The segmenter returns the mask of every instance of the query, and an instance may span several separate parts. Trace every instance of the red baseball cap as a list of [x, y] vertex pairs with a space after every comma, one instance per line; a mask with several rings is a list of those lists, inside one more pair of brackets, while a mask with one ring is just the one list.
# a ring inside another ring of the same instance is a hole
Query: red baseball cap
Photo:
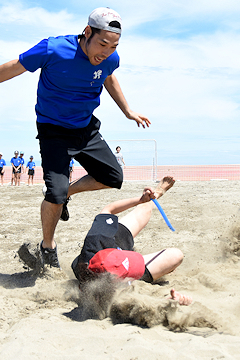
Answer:
[[133, 251], [121, 250], [110, 248], [99, 251], [95, 254], [91, 259], [88, 267], [91, 271], [99, 273], [108, 272], [116, 275], [121, 278], [127, 278], [140, 279], [143, 275], [145, 271], [145, 265], [143, 256], [139, 253]]

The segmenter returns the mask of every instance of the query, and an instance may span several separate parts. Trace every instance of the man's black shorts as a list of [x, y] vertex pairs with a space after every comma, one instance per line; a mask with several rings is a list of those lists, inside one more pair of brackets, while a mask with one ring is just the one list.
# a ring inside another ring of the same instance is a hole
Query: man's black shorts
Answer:
[[3, 172], [3, 167], [0, 167], [0, 175], [1, 175], [5, 174]]
[[64, 203], [67, 197], [69, 182], [69, 164], [72, 157], [81, 164], [90, 176], [91, 176], [97, 181], [107, 186], [120, 189], [123, 181], [123, 175], [120, 167], [113, 153], [99, 132], [100, 121], [93, 115], [91, 121], [87, 127], [82, 129], [69, 129], [50, 124], [37, 123], [38, 131], [38, 137], [40, 144], [40, 151], [42, 159], [42, 164], [45, 182], [47, 189], [45, 200], [53, 203], [60, 204]]
[[[131, 250], [133, 249], [134, 241], [132, 234], [128, 228], [124, 225], [119, 222], [118, 226], [118, 230], [115, 236], [115, 241], [117, 245], [118, 246], [123, 250]], [[150, 272], [146, 266], [145, 267], [145, 271], [143, 275], [140, 279], [141, 280], [149, 283], [153, 282], [153, 278]]]
[[34, 175], [34, 169], [29, 169], [28, 171], [28, 175]]
[[16, 171], [13, 167], [12, 172], [14, 174], [22, 173], [21, 172], [21, 168], [20, 168], [17, 170]]

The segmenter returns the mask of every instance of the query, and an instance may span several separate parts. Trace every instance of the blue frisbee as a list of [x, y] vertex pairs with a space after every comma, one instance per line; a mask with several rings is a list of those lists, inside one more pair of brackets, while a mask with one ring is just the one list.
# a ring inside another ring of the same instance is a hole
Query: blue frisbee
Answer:
[[162, 216], [169, 228], [173, 231], [175, 231], [175, 230], [172, 226], [167, 217], [162, 208], [157, 200], [158, 199], [151, 199], [155, 204], [160, 212]]

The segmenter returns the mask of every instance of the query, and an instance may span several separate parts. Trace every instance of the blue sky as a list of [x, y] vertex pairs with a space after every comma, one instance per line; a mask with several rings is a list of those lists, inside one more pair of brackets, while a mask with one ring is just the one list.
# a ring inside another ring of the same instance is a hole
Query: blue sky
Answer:
[[[148, 116], [152, 123], [149, 129], [139, 129], [133, 121], [127, 120], [107, 93], [103, 92], [100, 106], [95, 113], [102, 121], [101, 133], [106, 140], [117, 139], [156, 139], [158, 149], [158, 164], [170, 165], [179, 164], [236, 164], [240, 162], [240, 107], [240, 2], [236, 0], [184, 0], [174, 1], [168, 0], [134, 1], [94, 1], [82, 2], [75, 0], [61, 1], [0, 1], [0, 64], [16, 58], [43, 38], [50, 36], [81, 33], [86, 25], [89, 13], [96, 7], [109, 6], [119, 12], [123, 20], [123, 32], [118, 49], [121, 60], [121, 67], [115, 72], [130, 107], [134, 110]], [[0, 85], [0, 151], [4, 153], [5, 160], [9, 161], [15, 149], [24, 150], [26, 159], [32, 154], [36, 160], [40, 160], [36, 132], [34, 107], [36, 100], [36, 91], [39, 72], [33, 74], [27, 73]]]

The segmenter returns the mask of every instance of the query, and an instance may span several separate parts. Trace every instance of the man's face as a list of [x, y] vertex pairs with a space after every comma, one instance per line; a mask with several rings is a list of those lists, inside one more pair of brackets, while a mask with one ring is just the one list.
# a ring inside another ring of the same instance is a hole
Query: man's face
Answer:
[[[93, 37], [90, 40], [85, 43], [83, 49], [84, 53], [88, 56], [90, 63], [95, 66], [99, 65], [102, 61], [108, 58], [115, 50], [119, 42], [120, 35], [116, 33], [108, 31], [102, 30], [101, 29], [100, 33], [95, 33]], [[92, 28], [88, 27], [85, 30], [85, 38], [88, 40], [91, 34], [91, 29]]]
[[18, 156], [18, 152], [15, 152], [15, 158], [19, 157]]

